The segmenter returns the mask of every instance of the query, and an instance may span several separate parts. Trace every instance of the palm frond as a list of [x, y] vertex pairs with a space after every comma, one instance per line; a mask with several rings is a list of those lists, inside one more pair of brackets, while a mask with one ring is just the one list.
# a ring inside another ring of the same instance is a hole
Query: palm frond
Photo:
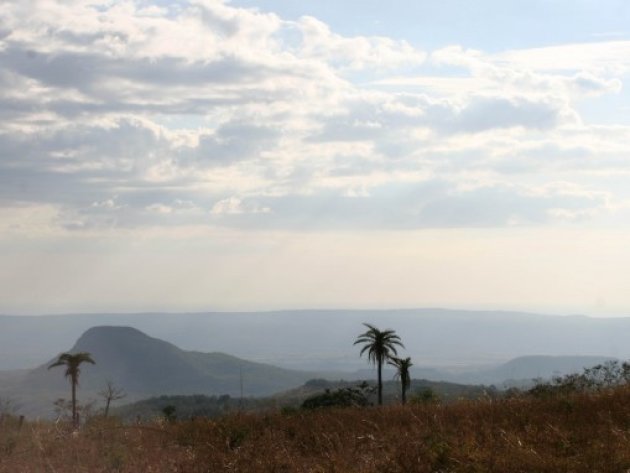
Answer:
[[66, 370], [65, 375], [66, 377], [78, 375], [79, 371], [79, 364], [84, 363], [96, 364], [92, 357], [90, 353], [84, 352], [80, 352], [75, 354], [68, 353], [64, 353], [59, 355], [57, 360], [47, 367], [50, 369], [59, 366], [66, 366]]
[[372, 346], [370, 345], [366, 345], [361, 349], [360, 354], [361, 357], [363, 355], [365, 351], [369, 350], [372, 351]]

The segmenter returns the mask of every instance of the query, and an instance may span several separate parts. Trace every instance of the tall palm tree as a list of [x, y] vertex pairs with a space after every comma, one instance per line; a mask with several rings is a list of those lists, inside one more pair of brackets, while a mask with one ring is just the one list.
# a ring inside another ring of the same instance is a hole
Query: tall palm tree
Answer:
[[354, 344], [364, 344], [359, 356], [362, 356], [367, 350], [368, 356], [368, 361], [377, 367], [378, 381], [378, 404], [382, 406], [382, 367], [385, 361], [397, 354], [396, 346], [404, 347], [395, 331], [388, 329], [382, 331], [369, 324], [363, 323], [369, 329], [364, 333], [358, 336]]
[[398, 377], [401, 381], [402, 396], [401, 398], [403, 406], [406, 402], [406, 393], [409, 388], [411, 384], [411, 380], [409, 370], [412, 365], [410, 356], [404, 359], [395, 357], [391, 357], [387, 364], [389, 364], [397, 369], [396, 377]]
[[84, 352], [80, 352], [75, 354], [65, 353], [61, 354], [55, 362], [48, 367], [48, 369], [59, 366], [66, 366], [65, 377], [70, 378], [72, 397], [72, 418], [74, 427], [78, 426], [78, 421], [76, 395], [76, 389], [78, 385], [78, 379], [80, 372], [80, 365], [85, 362], [95, 364], [95, 362], [92, 358], [90, 353]]

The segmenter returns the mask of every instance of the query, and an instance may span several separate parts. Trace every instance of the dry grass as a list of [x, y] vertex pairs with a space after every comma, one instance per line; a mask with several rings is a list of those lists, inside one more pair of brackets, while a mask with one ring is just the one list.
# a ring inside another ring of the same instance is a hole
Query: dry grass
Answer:
[[68, 428], [49, 423], [26, 423], [20, 431], [15, 424], [0, 426], [0, 472], [144, 472], [374, 472], [624, 472], [630, 469], [630, 388], [618, 388], [606, 392], [543, 400], [520, 398], [495, 401], [465, 401], [444, 405], [329, 410], [263, 415], [232, 415], [213, 421], [198, 419], [194, 421], [131, 426], [109, 419], [95, 420], [74, 435]]

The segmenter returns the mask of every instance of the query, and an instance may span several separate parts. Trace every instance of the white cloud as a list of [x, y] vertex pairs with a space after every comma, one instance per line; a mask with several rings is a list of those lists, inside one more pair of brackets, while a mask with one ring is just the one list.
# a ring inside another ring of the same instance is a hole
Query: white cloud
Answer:
[[[623, 191], [607, 189], [609, 175], [630, 172], [627, 154], [628, 128], [590, 125], [577, 111], [576, 101], [622, 91], [625, 42], [600, 43], [584, 48], [582, 67], [565, 67], [570, 59], [562, 57], [558, 67], [545, 67], [550, 57], [577, 51], [568, 47], [491, 54], [452, 45], [427, 54], [406, 42], [385, 37], [343, 36], [312, 16], [289, 21], [275, 14], [240, 8], [218, 0], [204, 0], [160, 6], [141, 1], [7, 1], [0, 10], [0, 162], [0, 201], [4, 207], [53, 205], [58, 225], [75, 229], [218, 224], [228, 226], [403, 228], [488, 225], [505, 226], [519, 221], [545, 225], [558, 219], [593, 218], [627, 198]], [[539, 190], [556, 181], [568, 182], [593, 194]]]
[[154, 204], [152, 204], [146, 207], [146, 210], [150, 212], [154, 212], [160, 214], [170, 214], [174, 211], [173, 207], [164, 204], [158, 203]]
[[508, 51], [497, 55], [496, 59], [501, 62], [522, 68], [547, 71], [579, 71], [586, 70], [614, 74], [622, 74], [630, 70], [630, 41], [599, 41], [590, 43], [570, 44]]
[[[261, 308], [271, 300], [259, 277], [273, 282], [273, 304], [356, 304], [370, 289], [367, 304], [467, 303], [506, 294], [502, 304], [563, 287], [564, 295], [553, 300], [593, 299], [599, 290], [612, 300], [627, 301], [625, 265], [630, 203], [630, 125], [627, 120], [630, 41], [605, 41], [505, 51], [470, 50], [467, 43], [424, 51], [414, 43], [392, 37], [346, 34], [315, 17], [287, 18], [219, 0], [164, 1], [136, 0], [6, 0], [0, 3], [0, 245], [5, 306], [26, 307], [37, 293], [48, 311], [85, 295], [83, 307], [110, 307], [112, 296], [101, 291], [106, 282], [116, 292], [118, 308], [146, 310], [147, 299], [178, 308], [190, 296], [199, 310], [219, 303], [237, 309], [244, 303]], [[600, 283], [618, 289], [594, 290], [591, 277], [602, 267], [602, 251], [615, 276]], [[162, 299], [155, 299], [155, 287], [169, 288]], [[94, 284], [76, 275], [94, 274]], [[417, 297], [421, 287], [431, 299]], [[535, 247], [537, 258], [522, 249]], [[387, 31], [385, 21], [373, 30]], [[167, 275], [156, 287], [156, 275]], [[359, 31], [357, 22], [345, 31]]]
[[569, 83], [576, 89], [578, 93], [595, 96], [606, 93], [619, 93], [622, 88], [622, 82], [619, 78], [606, 79], [587, 72], [580, 72], [571, 78]]
[[211, 213], [215, 215], [231, 215], [254, 214], [265, 214], [270, 212], [269, 207], [262, 207], [254, 202], [246, 202], [239, 198], [233, 196], [222, 200], [221, 200], [214, 204], [212, 208]]
[[[613, 54], [604, 61], [608, 67], [600, 67], [591, 62], [574, 62], [574, 67], [566, 68], [549, 68], [535, 62], [519, 59], [531, 55], [536, 56], [549, 54], [558, 59], [562, 53], [569, 54], [574, 50], [530, 50], [515, 51], [499, 54], [485, 54], [480, 51], [464, 49], [458, 46], [451, 46], [431, 53], [431, 61], [439, 66], [452, 66], [461, 67], [469, 71], [476, 84], [482, 84], [488, 89], [492, 83], [495, 89], [515, 93], [535, 95], [572, 96], [594, 96], [610, 93], [617, 93], [621, 90], [622, 84], [620, 77], [626, 69], [617, 69], [613, 66], [623, 61], [621, 56], [617, 57]], [[452, 80], [446, 77], [446, 81]]]
[[398, 41], [385, 37], [359, 37], [349, 38], [333, 33], [326, 24], [312, 17], [302, 17], [296, 25], [303, 37], [297, 53], [302, 57], [325, 61], [332, 64], [353, 69], [375, 68], [380, 69], [408, 65], [417, 65], [423, 63], [426, 58], [426, 53], [419, 51], [404, 41]]

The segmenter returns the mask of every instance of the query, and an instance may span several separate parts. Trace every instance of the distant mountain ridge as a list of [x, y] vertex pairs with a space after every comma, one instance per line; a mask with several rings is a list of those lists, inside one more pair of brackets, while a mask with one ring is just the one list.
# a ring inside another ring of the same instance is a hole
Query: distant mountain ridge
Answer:
[[[81, 386], [84, 390], [100, 390], [107, 379], [133, 393], [154, 394], [239, 394], [241, 378], [246, 394], [256, 396], [270, 394], [302, 383], [318, 374], [283, 369], [270, 365], [252, 362], [222, 353], [206, 353], [183, 350], [168, 342], [151, 337], [132, 327], [102, 326], [88, 329], [77, 341], [68, 353], [89, 352], [96, 361], [95, 365], [85, 365], [80, 378]], [[24, 385], [33, 387], [68, 384], [58, 382], [62, 377], [57, 372], [48, 369], [48, 363], [30, 372], [24, 380]]]
[[470, 311], [439, 309], [412, 309], [408, 310], [321, 310], [231, 313], [133, 314], [104, 314], [24, 317], [0, 316], [0, 369], [32, 368], [51, 358], [62, 346], [70, 346], [88, 328], [100, 325], [130, 326], [157, 338], [170, 342], [186, 350], [229, 353], [241, 358], [294, 369], [353, 371], [367, 366], [353, 345], [354, 338], [363, 330], [362, 322], [369, 322], [381, 328], [392, 328], [400, 335], [416, 367], [440, 368], [457, 366], [469, 368], [496, 365], [525, 355], [565, 356], [572, 355], [630, 358], [630, 346], [626, 334], [630, 333], [630, 318], [591, 318], [583, 316], [554, 316], [502, 311]]
[[[449, 369], [442, 368], [412, 367], [410, 371], [412, 379], [422, 379], [436, 382], [441, 381], [452, 383], [475, 385], [494, 385], [499, 388], [516, 385], [521, 386], [531, 385], [534, 379], [550, 380], [555, 376], [560, 376], [573, 373], [580, 373], [586, 368], [618, 359], [613, 357], [599, 356], [558, 356], [530, 355], [515, 358], [504, 363], [496, 365], [478, 368], [464, 367]], [[368, 369], [364, 369], [354, 372], [348, 379], [368, 379], [373, 373]], [[395, 371], [386, 367], [383, 375], [385, 380], [394, 378]]]
[[[319, 377], [320, 373], [284, 369], [266, 364], [252, 362], [222, 353], [206, 353], [183, 350], [168, 342], [151, 337], [134, 328], [128, 327], [105, 326], [89, 328], [68, 352], [72, 353], [89, 352], [97, 364], [81, 364], [80, 391], [82, 399], [94, 398], [108, 380], [126, 391], [131, 399], [170, 394], [240, 395], [242, 386], [243, 395], [250, 396], [268, 395], [295, 387], [314, 377]], [[0, 386], [4, 391], [33, 405], [34, 411], [51, 404], [57, 397], [67, 397], [69, 389], [68, 380], [63, 377], [63, 367], [48, 369], [54, 359], [26, 373], [21, 372], [14, 385]]]
[[530, 381], [537, 379], [549, 380], [555, 376], [560, 376], [572, 373], [581, 373], [583, 370], [616, 358], [599, 356], [551, 356], [532, 355], [515, 358], [498, 366], [474, 371], [469, 371], [446, 377], [447, 381], [455, 381], [463, 383], [495, 384], [500, 387], [503, 383]]
[[[346, 374], [291, 370], [267, 364], [253, 362], [219, 352], [209, 353], [183, 350], [168, 342], [147, 335], [135, 328], [115, 326], [101, 326], [88, 329], [68, 352], [89, 352], [97, 363], [83, 365], [80, 377], [80, 400], [94, 400], [108, 379], [128, 393], [127, 402], [155, 396], [170, 395], [229, 395], [236, 398], [241, 395], [253, 397], [268, 396], [295, 388], [314, 378], [345, 379], [349, 382], [359, 379], [374, 379], [374, 372], [368, 369]], [[530, 380], [536, 377], [547, 378], [554, 374], [567, 374], [604, 362], [611, 357], [554, 356], [528, 356], [514, 359], [506, 363], [481, 369], [466, 369], [454, 372], [443, 369], [415, 367], [411, 371], [414, 383], [424, 378], [436, 382], [501, 385], [504, 380]], [[63, 377], [63, 367], [48, 369], [56, 357], [34, 369], [0, 372], [0, 397], [5, 396], [19, 400], [26, 415], [51, 415], [53, 401], [59, 398], [67, 398], [69, 390], [68, 380]], [[385, 381], [393, 379], [393, 372], [386, 370], [384, 376]]]

